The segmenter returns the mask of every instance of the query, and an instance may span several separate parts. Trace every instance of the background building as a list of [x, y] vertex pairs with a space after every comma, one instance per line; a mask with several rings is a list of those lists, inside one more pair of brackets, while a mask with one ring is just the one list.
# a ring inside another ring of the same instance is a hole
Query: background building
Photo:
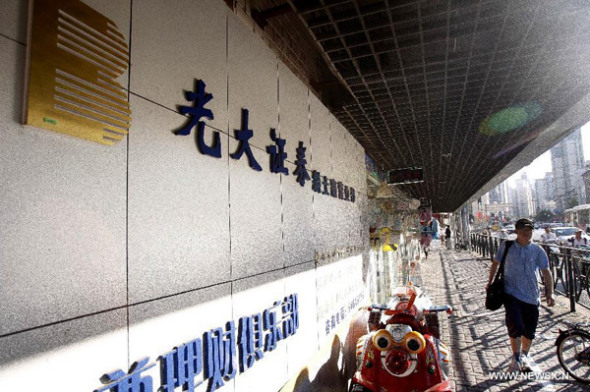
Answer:
[[522, 173], [521, 178], [516, 180], [515, 187], [512, 191], [512, 202], [515, 219], [519, 217], [533, 217], [536, 212], [535, 204], [533, 200], [533, 196], [531, 187], [527, 177], [526, 173]]
[[502, 204], [507, 203], [509, 199], [508, 194], [509, 195], [507, 182], [504, 181], [498, 185], [489, 192], [489, 200], [491, 204], [497, 203]]
[[584, 184], [584, 188], [586, 197], [584, 203], [590, 203], [590, 164], [587, 160], [585, 167], [584, 166], [584, 171], [582, 175], [582, 180]]
[[535, 198], [535, 203], [537, 211], [547, 209], [551, 210], [552, 201], [554, 200], [554, 189], [553, 172], [546, 172], [544, 178], [538, 179], [534, 182]]
[[557, 209], [561, 211], [578, 204], [582, 204], [586, 199], [584, 185], [581, 176], [584, 170], [584, 166], [583, 149], [580, 129], [578, 128], [551, 149], [551, 159], [554, 183], [554, 193]]

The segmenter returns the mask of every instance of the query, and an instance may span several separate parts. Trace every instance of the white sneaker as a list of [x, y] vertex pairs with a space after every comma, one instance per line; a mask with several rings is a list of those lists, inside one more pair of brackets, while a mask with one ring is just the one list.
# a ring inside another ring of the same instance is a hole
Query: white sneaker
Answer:
[[524, 372], [533, 372], [538, 371], [538, 366], [534, 360], [530, 355], [524, 355], [524, 353], [521, 357], [521, 371]]
[[508, 373], [517, 373], [521, 371], [522, 365], [521, 361], [519, 360], [517, 361], [513, 356], [512, 359], [508, 367]]

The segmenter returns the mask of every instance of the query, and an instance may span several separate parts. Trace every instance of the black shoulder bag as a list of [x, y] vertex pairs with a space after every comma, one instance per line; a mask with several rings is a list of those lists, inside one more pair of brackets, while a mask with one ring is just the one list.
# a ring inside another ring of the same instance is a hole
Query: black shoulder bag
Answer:
[[491, 310], [496, 310], [500, 308], [503, 304], [504, 300], [504, 265], [507, 254], [509, 249], [513, 242], [514, 241], [505, 241], [505, 247], [501, 261], [499, 269], [493, 281], [487, 290], [486, 297], [485, 305], [486, 309]]

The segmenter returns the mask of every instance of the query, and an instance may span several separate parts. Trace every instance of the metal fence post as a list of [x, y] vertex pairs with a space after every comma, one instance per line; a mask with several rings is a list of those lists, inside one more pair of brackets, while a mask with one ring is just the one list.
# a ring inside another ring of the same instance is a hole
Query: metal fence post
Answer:
[[571, 249], [566, 249], [566, 262], [568, 285], [568, 294], [570, 301], [570, 311], [574, 313], [576, 308], [575, 301], [575, 284], [574, 280], [573, 261]]
[[498, 245], [497, 238], [494, 238], [490, 237], [492, 244], [490, 255], [490, 259], [493, 263], [494, 259], [494, 256], [497, 252]]

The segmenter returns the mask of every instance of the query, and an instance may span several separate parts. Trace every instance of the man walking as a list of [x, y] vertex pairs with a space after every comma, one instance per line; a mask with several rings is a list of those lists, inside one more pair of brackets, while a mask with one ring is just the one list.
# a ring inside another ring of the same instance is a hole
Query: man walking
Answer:
[[551, 231], [549, 226], [545, 227], [545, 232], [541, 235], [541, 239], [542, 243], [547, 244], [552, 244], [556, 243], [557, 239], [556, 234], [552, 232]]
[[447, 225], [445, 231], [445, 239], [446, 247], [447, 249], [451, 249], [451, 230], [449, 225]]
[[566, 245], [569, 246], [576, 248], [582, 247], [587, 245], [587, 239], [582, 237], [582, 230], [580, 229], [576, 229], [575, 232], [574, 237], [568, 239]]
[[[535, 365], [529, 353], [536, 330], [539, 316], [540, 292], [536, 274], [536, 270], [540, 270], [544, 277], [547, 306], [553, 306], [555, 302], [553, 295], [553, 284], [547, 255], [541, 247], [531, 241], [534, 224], [530, 219], [518, 219], [515, 226], [517, 238], [508, 251], [504, 263], [505, 319], [513, 355], [508, 371], [513, 372], [521, 371], [526, 372], [532, 371]], [[506, 244], [506, 240], [500, 246], [491, 267], [487, 289], [493, 280], [503, 255]]]

